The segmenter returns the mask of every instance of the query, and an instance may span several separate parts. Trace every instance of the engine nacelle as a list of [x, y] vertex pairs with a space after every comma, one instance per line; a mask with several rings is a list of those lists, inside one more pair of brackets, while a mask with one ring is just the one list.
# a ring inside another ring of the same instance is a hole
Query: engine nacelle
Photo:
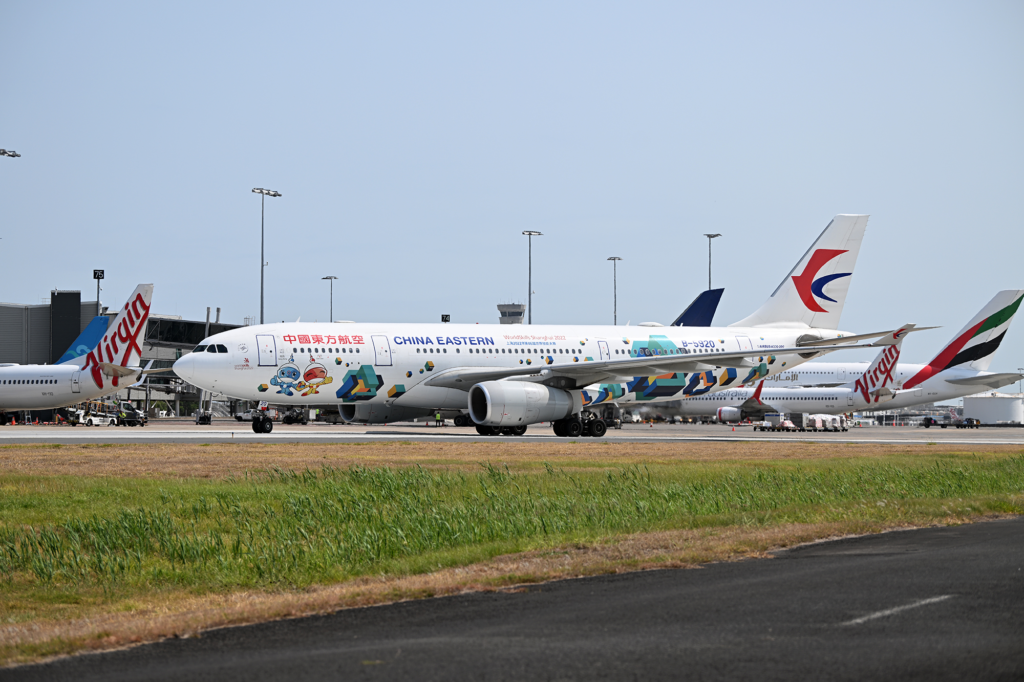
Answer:
[[554, 421], [568, 417], [576, 411], [577, 401], [569, 391], [553, 388], [539, 384], [517, 381], [490, 381], [474, 385], [469, 392], [469, 409], [471, 417], [476, 424], [491, 426], [518, 426], [547, 421]]
[[353, 404], [343, 404], [339, 406], [339, 411], [342, 418], [346, 423], [376, 424], [410, 420], [420, 417], [429, 416], [433, 412], [428, 409], [397, 406], [391, 406], [381, 403], [360, 402]]
[[739, 408], [733, 407], [719, 407], [717, 411], [716, 415], [719, 422], [726, 423], [736, 423], [742, 420], [742, 412]]

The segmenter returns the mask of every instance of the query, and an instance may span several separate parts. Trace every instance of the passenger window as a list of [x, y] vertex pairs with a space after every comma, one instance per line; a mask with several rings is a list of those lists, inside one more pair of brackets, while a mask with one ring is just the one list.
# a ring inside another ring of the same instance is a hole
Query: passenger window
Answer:
[[417, 346], [416, 352], [419, 353], [421, 352], [420, 348], [418, 347]]
[[195, 352], [202, 352], [206, 350], [206, 346], [204, 345], [199, 345], [192, 351]]
[[357, 347], [356, 352], [357, 353], [359, 353], [359, 349]]
[[445, 349], [447, 348], [443, 349], [443, 351], [446, 355], [447, 351], [447, 349]]
[[222, 344], [218, 344], [217, 347], [217, 352], [220, 353], [228, 353], [226, 346]]

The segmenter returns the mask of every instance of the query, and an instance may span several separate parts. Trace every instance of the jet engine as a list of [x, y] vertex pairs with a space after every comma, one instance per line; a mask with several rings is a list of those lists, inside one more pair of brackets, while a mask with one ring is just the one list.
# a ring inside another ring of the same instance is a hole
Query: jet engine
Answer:
[[736, 423], [742, 420], [742, 412], [739, 408], [733, 407], [721, 407], [717, 409], [717, 418], [719, 422], [726, 423]]
[[387, 423], [410, 420], [417, 418], [431, 415], [432, 411], [428, 409], [386, 405], [382, 403], [372, 403], [362, 402], [353, 404], [343, 404], [339, 406], [339, 411], [342, 418], [346, 423], [359, 423], [368, 424]]
[[571, 416], [575, 411], [577, 402], [571, 392], [534, 383], [515, 381], [490, 381], [474, 385], [469, 392], [469, 409], [472, 420], [480, 425], [505, 427], [526, 425], [546, 421], [555, 421]]

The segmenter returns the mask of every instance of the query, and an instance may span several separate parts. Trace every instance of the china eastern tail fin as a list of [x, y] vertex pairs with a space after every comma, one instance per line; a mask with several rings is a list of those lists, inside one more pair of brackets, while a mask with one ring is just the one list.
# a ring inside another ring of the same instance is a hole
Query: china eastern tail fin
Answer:
[[1024, 297], [1024, 290], [1005, 290], [999, 292], [930, 362], [905, 384], [905, 388], [911, 388], [944, 370], [954, 367], [964, 367], [978, 371], [986, 371]]
[[841, 215], [834, 218], [763, 305], [750, 316], [731, 325], [735, 327], [810, 327], [837, 330], [869, 215]]
[[96, 346], [108, 328], [109, 319], [105, 316], [95, 316], [69, 348], [58, 360], [56, 364], [64, 364], [80, 358], [84, 364], [84, 356]]
[[100, 389], [108, 380], [113, 387], [118, 387], [119, 379], [116, 373], [112, 376], [104, 370], [105, 366], [117, 366], [131, 368], [139, 366], [141, 359], [141, 346], [144, 341], [151, 303], [153, 290], [153, 284], [140, 284], [133, 293], [96, 344], [85, 356], [73, 359], [70, 364], [76, 364], [91, 372], [92, 379]]

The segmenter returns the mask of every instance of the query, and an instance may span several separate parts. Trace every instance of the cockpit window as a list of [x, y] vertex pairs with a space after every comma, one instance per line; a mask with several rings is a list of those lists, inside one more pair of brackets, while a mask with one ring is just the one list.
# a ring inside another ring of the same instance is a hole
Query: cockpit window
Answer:
[[225, 345], [221, 344], [217, 344], [216, 348], [218, 353], [228, 353], [228, 351]]
[[206, 352], [209, 353], [216, 353], [217, 351], [216, 346], [211, 344], [207, 347]]
[[201, 352], [202, 352], [206, 350], [207, 346], [203, 345], [199, 345], [192, 351], [196, 353]]

